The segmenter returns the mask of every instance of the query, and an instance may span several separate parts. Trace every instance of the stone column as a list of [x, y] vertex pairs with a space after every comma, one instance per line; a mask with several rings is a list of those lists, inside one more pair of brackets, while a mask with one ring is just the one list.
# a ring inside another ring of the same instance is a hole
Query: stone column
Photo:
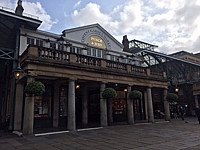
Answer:
[[75, 81], [73, 80], [69, 80], [68, 93], [68, 123], [67, 121], [68, 126], [68, 130], [73, 131], [77, 130], [76, 129], [76, 123], [75, 108]]
[[56, 128], [58, 127], [59, 121], [59, 85], [60, 84], [56, 83], [54, 85], [54, 104], [53, 108], [54, 106], [53, 111], [54, 109], [53, 114], [53, 127]]
[[169, 102], [167, 100], [167, 89], [164, 89], [163, 93], [164, 91], [163, 95], [164, 105], [165, 115], [165, 119], [166, 121], [170, 121], [171, 120], [170, 113]]
[[199, 108], [198, 95], [193, 96], [195, 97], [195, 108]]
[[153, 123], [154, 121], [153, 107], [152, 100], [152, 96], [151, 87], [148, 87], [147, 90], [147, 95], [148, 101], [147, 99], [148, 109], [148, 122], [149, 122]]
[[100, 123], [102, 127], [106, 127], [108, 125], [107, 122], [107, 104], [106, 99], [103, 99], [102, 94], [105, 89], [105, 83], [102, 83], [100, 87]]
[[148, 101], [147, 92], [145, 90], [144, 94], [145, 106], [145, 112], [146, 120], [148, 120]]
[[22, 83], [18, 82], [16, 86], [16, 93], [15, 106], [14, 125], [14, 130], [21, 130], [22, 122], [22, 117], [23, 101], [24, 85]]
[[82, 96], [83, 94], [82, 101], [82, 121], [83, 127], [87, 127], [88, 123], [88, 88], [89, 87], [85, 86], [82, 91]]
[[134, 124], [134, 120], [133, 105], [133, 100], [129, 98], [129, 94], [131, 91], [131, 86], [127, 86], [127, 106], [128, 120], [128, 124], [133, 125]]
[[[23, 129], [23, 133], [26, 134], [33, 134], [34, 117], [34, 95], [30, 95], [26, 94], [25, 101], [24, 114]], [[27, 80], [27, 84], [34, 81], [34, 78], [32, 77], [28, 77]]]

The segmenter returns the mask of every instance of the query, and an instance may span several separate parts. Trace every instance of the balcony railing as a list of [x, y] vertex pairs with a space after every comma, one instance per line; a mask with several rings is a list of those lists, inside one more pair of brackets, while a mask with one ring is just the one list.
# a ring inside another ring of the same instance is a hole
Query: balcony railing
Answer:
[[126, 63], [125, 63], [98, 58], [90, 56], [67, 52], [65, 51], [57, 50], [49, 48], [33, 46], [29, 46], [26, 51], [22, 54], [21, 59], [21, 61], [25, 60], [27, 57], [27, 55], [30, 56], [37, 58], [42, 58], [43, 61], [53, 60], [57, 63], [62, 62], [69, 62], [65, 65], [70, 65], [77, 64], [81, 66], [85, 66], [89, 68], [91, 67], [93, 68], [98, 67], [97, 69], [102, 68], [100, 69], [105, 69], [110, 71], [123, 72], [127, 74], [134, 75], [135, 75], [158, 78], [162, 79], [166, 78], [165, 73], [161, 72], [151, 71], [150, 69], [133, 65]]

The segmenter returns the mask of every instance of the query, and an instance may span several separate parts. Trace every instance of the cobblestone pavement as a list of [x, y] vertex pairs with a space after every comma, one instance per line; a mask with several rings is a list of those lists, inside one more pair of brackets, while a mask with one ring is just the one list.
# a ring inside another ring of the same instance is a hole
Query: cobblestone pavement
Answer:
[[132, 126], [126, 125], [111, 126], [104, 128], [96, 130], [85, 131], [64, 133], [62, 134], [51, 135], [35, 137], [36, 136], [28, 136], [18, 137], [15, 135], [6, 136], [0, 138], [0, 150], [11, 150], [15, 149], [20, 150], [130, 150], [169, 150], [200, 150], [200, 126], [198, 123], [196, 118], [186, 118], [186, 122], [179, 119], [175, 120], [174, 119], [170, 122], [160, 122], [152, 124], [137, 124]]

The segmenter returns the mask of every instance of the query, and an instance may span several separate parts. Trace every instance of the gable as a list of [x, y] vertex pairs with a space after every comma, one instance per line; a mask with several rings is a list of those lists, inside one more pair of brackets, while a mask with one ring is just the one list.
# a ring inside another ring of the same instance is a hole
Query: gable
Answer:
[[86, 44], [90, 46], [96, 47], [98, 48], [107, 49], [115, 51], [122, 51], [123, 45], [118, 41], [110, 34], [98, 24], [94, 24], [92, 25], [91, 25], [69, 29], [63, 31], [64, 36], [69, 39]]

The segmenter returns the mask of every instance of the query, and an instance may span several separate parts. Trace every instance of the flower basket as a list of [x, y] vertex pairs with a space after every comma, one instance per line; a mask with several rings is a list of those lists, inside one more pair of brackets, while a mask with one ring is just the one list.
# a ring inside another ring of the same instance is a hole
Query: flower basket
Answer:
[[167, 96], [167, 101], [172, 102], [174, 102], [178, 100], [178, 95], [173, 93], [168, 93]]
[[129, 93], [129, 98], [135, 100], [137, 99], [141, 100], [142, 98], [142, 93], [141, 92], [137, 90], [134, 90]]
[[102, 96], [104, 99], [112, 99], [116, 97], [117, 95], [116, 91], [112, 88], [107, 88], [103, 91]]
[[31, 82], [27, 84], [24, 91], [25, 91], [25, 93], [30, 95], [35, 94], [43, 94], [45, 91], [45, 87], [43, 83], [36, 81], [32, 82]]

